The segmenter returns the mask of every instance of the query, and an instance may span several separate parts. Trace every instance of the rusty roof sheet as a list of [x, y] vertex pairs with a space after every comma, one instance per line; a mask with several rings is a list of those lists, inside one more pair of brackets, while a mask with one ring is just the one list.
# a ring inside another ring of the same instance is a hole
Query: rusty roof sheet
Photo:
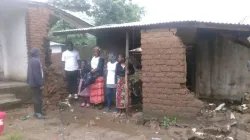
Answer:
[[82, 33], [93, 32], [98, 30], [115, 29], [134, 28], [140, 28], [142, 29], [146, 27], [154, 27], [160, 25], [164, 26], [164, 25], [172, 28], [177, 27], [175, 28], [182, 27], [186, 27], [205, 28], [218, 29], [227, 30], [246, 31], [250, 31], [250, 24], [244, 24], [224, 23], [210, 22], [200, 21], [165, 21], [161, 22], [135, 22], [119, 24], [113, 24], [98, 26], [86, 28], [71, 29], [67, 30], [58, 31], [54, 32], [54, 35], [65, 34], [73, 34]]

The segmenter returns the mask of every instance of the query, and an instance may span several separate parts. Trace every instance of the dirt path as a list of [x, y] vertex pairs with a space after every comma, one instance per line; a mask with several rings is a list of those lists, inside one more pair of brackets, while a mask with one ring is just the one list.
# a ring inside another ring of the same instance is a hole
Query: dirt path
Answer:
[[[64, 130], [65, 140], [148, 140], [152, 137], [162, 138], [164, 140], [172, 140], [166, 135], [166, 131], [162, 130], [157, 131], [144, 127], [135, 125], [129, 122], [118, 123], [112, 121], [113, 113], [103, 113], [102, 111], [98, 111], [94, 109], [86, 109], [75, 107], [73, 113], [69, 110], [62, 112], [62, 119], [64, 123]], [[12, 139], [15, 140], [62, 140], [61, 132], [61, 128], [58, 111], [48, 112], [46, 120], [37, 120], [31, 117], [26, 120], [22, 120], [21, 117], [29, 114], [32, 115], [32, 108], [26, 108], [24, 109], [20, 109], [8, 112], [7, 118], [5, 122], [5, 128], [4, 135], [0, 137], [0, 140], [13, 140], [9, 137], [21, 137], [18, 139]]]

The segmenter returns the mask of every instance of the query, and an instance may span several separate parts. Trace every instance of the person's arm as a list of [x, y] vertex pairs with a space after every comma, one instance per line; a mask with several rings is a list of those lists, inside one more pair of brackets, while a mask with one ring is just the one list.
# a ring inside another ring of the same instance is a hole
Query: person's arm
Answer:
[[105, 71], [106, 77], [107, 77], [109, 69], [109, 64], [111, 64], [109, 61], [106, 65], [106, 67]]
[[91, 71], [91, 67], [90, 66], [86, 66], [86, 73], [89, 73]]
[[80, 70], [81, 64], [81, 62], [79, 52], [77, 50], [77, 55], [76, 57], [78, 64]]
[[135, 71], [133, 64], [129, 63], [128, 64], [128, 75], [132, 75], [136, 72]]
[[32, 75], [34, 80], [34, 84], [38, 86], [42, 86], [43, 85], [42, 70], [40, 62], [37, 60], [33, 60], [32, 65], [31, 63], [32, 71]]
[[118, 69], [119, 71], [118, 67], [119, 63], [116, 64], [115, 75], [115, 84], [117, 84], [118, 78], [117, 79], [118, 75]]
[[99, 61], [97, 68], [96, 67], [95, 72], [98, 72], [99, 73], [103, 71], [104, 67], [104, 58], [101, 58], [100, 56]]
[[27, 75], [27, 81], [26, 81], [29, 85], [30, 83], [30, 75], [31, 71], [30, 64], [31, 66], [30, 60], [28, 60], [28, 64]]
[[62, 62], [61, 61], [62, 65], [61, 63], [62, 68], [62, 73], [64, 77], [65, 75], [65, 62], [66, 58], [65, 57], [65, 53], [63, 51], [62, 56], [62, 60], [61, 58]]

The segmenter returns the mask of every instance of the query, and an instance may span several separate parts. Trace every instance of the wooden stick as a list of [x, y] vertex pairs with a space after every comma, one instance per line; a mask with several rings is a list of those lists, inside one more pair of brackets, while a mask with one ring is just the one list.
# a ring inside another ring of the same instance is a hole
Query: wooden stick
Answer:
[[128, 63], [129, 53], [129, 35], [127, 31], [126, 34], [126, 51], [125, 49], [126, 55], [126, 66], [125, 81], [125, 90], [127, 103], [126, 104], [126, 114], [128, 115], [130, 111], [129, 108], [129, 99], [130, 101], [129, 97], [130, 99], [129, 93], [130, 95], [129, 91], [128, 82], [128, 71], [129, 71], [128, 67], [129, 61]]

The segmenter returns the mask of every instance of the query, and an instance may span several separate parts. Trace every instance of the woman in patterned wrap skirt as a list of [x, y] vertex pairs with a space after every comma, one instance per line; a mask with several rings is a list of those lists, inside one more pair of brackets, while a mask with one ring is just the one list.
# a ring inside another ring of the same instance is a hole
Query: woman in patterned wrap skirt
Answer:
[[[129, 107], [130, 105], [130, 97], [126, 97], [125, 86], [125, 75], [126, 73], [125, 60], [124, 56], [120, 54], [119, 56], [118, 54], [118, 60], [119, 62], [116, 67], [116, 78], [117, 82], [116, 97], [116, 108], [120, 111], [118, 112], [123, 113], [128, 103]], [[130, 63], [129, 65], [129, 70], [128, 75], [130, 75], [134, 73], [135, 71], [132, 65]]]

